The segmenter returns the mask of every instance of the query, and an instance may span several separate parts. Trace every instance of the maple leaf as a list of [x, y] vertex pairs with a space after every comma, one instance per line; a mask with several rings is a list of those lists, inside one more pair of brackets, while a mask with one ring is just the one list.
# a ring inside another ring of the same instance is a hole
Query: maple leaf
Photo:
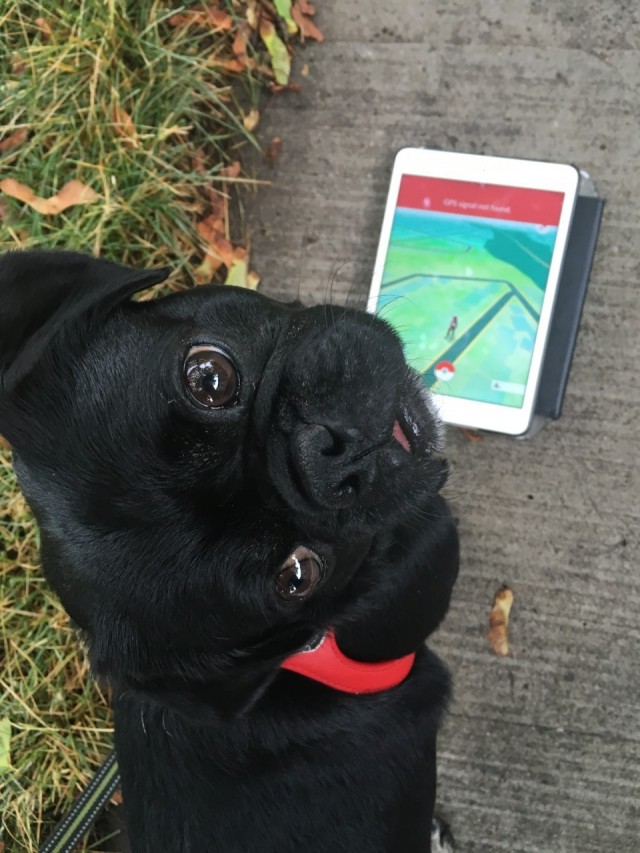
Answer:
[[0, 181], [0, 190], [10, 197], [15, 198], [25, 203], [43, 215], [52, 215], [57, 214], [72, 206], [90, 204], [100, 200], [101, 196], [95, 192], [92, 188], [78, 180], [72, 180], [65, 184], [57, 194], [48, 198], [37, 196], [27, 185], [23, 184], [12, 178], [7, 178]]

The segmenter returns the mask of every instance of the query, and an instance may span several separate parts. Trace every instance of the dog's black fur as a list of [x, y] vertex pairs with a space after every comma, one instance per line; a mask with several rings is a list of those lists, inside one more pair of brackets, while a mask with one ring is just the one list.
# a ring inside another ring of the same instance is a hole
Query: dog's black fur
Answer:
[[[0, 258], [0, 431], [12, 444], [19, 481], [40, 525], [44, 571], [87, 643], [94, 673], [113, 684], [117, 751], [132, 847], [135, 853], [259, 853], [428, 853], [434, 797], [436, 732], [448, 693], [447, 671], [423, 643], [444, 617], [458, 568], [458, 536], [450, 511], [438, 493], [447, 475], [440, 455], [438, 425], [418, 379], [406, 366], [398, 337], [384, 321], [354, 310], [281, 304], [242, 289], [209, 286], [144, 303], [131, 301], [132, 294], [164, 279], [167, 271], [136, 271], [73, 253], [15, 252]], [[278, 668], [283, 659], [331, 625], [345, 654], [362, 661], [388, 660], [418, 650], [414, 669], [401, 685], [382, 693], [358, 696], [342, 693]], [[185, 354], [198, 343], [223, 349], [238, 368], [239, 390], [232, 404], [210, 410], [191, 398], [184, 381]], [[324, 567], [319, 587], [304, 600], [283, 600], [274, 581], [281, 564], [300, 544], [319, 554]], [[409, 453], [392, 434], [399, 417], [413, 446]]]

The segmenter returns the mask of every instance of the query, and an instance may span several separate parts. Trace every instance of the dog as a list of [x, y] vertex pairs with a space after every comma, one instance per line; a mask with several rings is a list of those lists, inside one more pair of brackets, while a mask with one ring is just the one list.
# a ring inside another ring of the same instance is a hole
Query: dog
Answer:
[[459, 550], [455, 519], [440, 491], [447, 478], [438, 416], [419, 376], [406, 365], [399, 337], [384, 320], [354, 309], [283, 303], [235, 287], [210, 285], [146, 301], [132, 300], [133, 294], [166, 280], [167, 270], [136, 270], [72, 252], [16, 251], [0, 256], [0, 431], [12, 446], [19, 483], [40, 525], [42, 568], [86, 644], [94, 675], [112, 685], [116, 744], [130, 844], [134, 853], [426, 853], [449, 849], [444, 830], [432, 822], [436, 783], [436, 735], [449, 695], [448, 671], [423, 642], [445, 616], [458, 570]]

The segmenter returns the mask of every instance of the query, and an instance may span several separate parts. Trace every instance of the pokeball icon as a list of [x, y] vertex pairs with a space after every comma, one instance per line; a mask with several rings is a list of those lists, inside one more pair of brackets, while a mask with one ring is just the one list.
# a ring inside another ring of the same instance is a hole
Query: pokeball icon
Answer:
[[442, 361], [435, 365], [434, 371], [436, 378], [441, 381], [447, 382], [454, 378], [455, 370], [453, 363], [449, 361]]

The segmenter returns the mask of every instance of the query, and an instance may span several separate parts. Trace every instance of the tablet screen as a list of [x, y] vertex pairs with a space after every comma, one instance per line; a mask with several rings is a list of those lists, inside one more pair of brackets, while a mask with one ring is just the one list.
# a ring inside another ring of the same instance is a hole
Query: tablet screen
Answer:
[[397, 329], [404, 342], [407, 359], [434, 393], [510, 407], [522, 406], [564, 198], [564, 193], [407, 175], [402, 176], [376, 310]]

